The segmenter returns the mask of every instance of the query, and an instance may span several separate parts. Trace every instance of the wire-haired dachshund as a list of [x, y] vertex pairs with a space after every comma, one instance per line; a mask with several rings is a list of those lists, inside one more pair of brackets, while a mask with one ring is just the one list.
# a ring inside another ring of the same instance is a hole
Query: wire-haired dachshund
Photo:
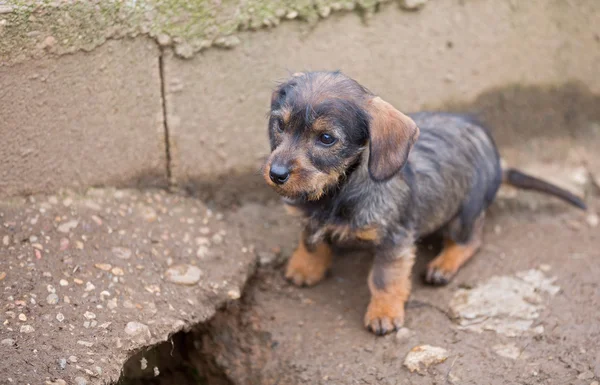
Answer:
[[276, 88], [272, 95], [268, 129], [272, 151], [264, 167], [264, 179], [283, 197], [288, 208], [302, 215], [307, 220], [299, 244], [288, 263], [285, 276], [297, 285], [313, 285], [323, 279], [335, 254], [348, 248], [367, 248], [375, 257], [368, 279], [371, 298], [364, 319], [365, 326], [380, 336], [403, 326], [404, 307], [411, 290], [411, 271], [415, 257], [415, 240], [438, 231], [445, 241], [442, 251], [427, 267], [425, 281], [434, 285], [445, 285], [481, 246], [485, 211], [494, 199], [502, 182], [554, 195], [585, 210], [585, 203], [569, 192], [516, 170], [502, 170], [498, 151], [488, 131], [474, 120], [459, 114], [425, 112], [406, 115], [341, 72], [308, 72], [295, 74]]

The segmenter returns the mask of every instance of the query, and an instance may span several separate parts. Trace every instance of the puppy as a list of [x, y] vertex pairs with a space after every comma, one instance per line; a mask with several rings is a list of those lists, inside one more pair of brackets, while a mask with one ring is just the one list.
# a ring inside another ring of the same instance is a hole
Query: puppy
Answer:
[[427, 267], [425, 280], [432, 285], [447, 284], [463, 264], [477, 252], [481, 245], [485, 211], [492, 202], [503, 180], [516, 186], [549, 193], [581, 208], [586, 206], [580, 199], [564, 190], [515, 170], [502, 171], [497, 149], [489, 133], [479, 124], [463, 116], [445, 113], [421, 113], [406, 115], [353, 80], [339, 72], [310, 72], [296, 74], [275, 89], [272, 95], [269, 119], [269, 137], [272, 151], [264, 167], [264, 179], [282, 196], [289, 209], [301, 214], [307, 220], [299, 244], [288, 263], [285, 276], [296, 285], [313, 285], [322, 280], [331, 264], [333, 256], [347, 248], [364, 248], [375, 256], [368, 280], [371, 297], [364, 319], [365, 326], [375, 334], [382, 335], [401, 327], [404, 321], [404, 307], [411, 290], [411, 270], [415, 257], [415, 240], [439, 230], [444, 240], [443, 250]]

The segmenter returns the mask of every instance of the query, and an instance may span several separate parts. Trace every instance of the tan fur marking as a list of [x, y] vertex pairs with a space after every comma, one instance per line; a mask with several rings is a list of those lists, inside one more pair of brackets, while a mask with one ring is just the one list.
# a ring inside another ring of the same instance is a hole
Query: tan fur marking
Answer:
[[327, 244], [323, 243], [319, 244], [313, 252], [308, 251], [305, 246], [302, 239], [289, 261], [286, 270], [285, 277], [290, 280], [295, 284], [299, 286], [306, 285], [310, 286], [315, 284], [323, 279], [327, 270], [331, 265], [333, 257], [332, 251]]
[[290, 120], [291, 114], [291, 110], [288, 108], [283, 108], [281, 112], [282, 118], [284, 124], [288, 124]]
[[479, 248], [480, 244], [474, 244], [460, 245], [450, 240], [446, 240], [442, 251], [428, 266], [428, 273], [439, 274], [441, 278], [449, 281], [468, 260], [476, 253]]
[[482, 214], [475, 223], [473, 233], [469, 242], [465, 244], [459, 244], [446, 238], [443, 249], [439, 255], [432, 261], [428, 264], [426, 275], [426, 281], [429, 283], [439, 285], [447, 284], [456, 274], [463, 265], [476, 254], [482, 244], [483, 225], [485, 214]]
[[327, 230], [331, 235], [333, 237], [341, 241], [348, 240], [356, 239], [358, 240], [374, 242], [379, 240], [379, 236], [378, 229], [373, 226], [363, 228], [355, 229], [347, 225], [340, 226], [332, 225], [327, 226]]
[[414, 261], [414, 256], [415, 250], [411, 249], [409, 253], [385, 265], [383, 273], [385, 285], [384, 289], [379, 289], [373, 281], [373, 269], [370, 273], [368, 283], [371, 294], [371, 299], [364, 320], [365, 327], [377, 334], [385, 334], [401, 327], [404, 322], [404, 306], [409, 297], [411, 289], [411, 272]]

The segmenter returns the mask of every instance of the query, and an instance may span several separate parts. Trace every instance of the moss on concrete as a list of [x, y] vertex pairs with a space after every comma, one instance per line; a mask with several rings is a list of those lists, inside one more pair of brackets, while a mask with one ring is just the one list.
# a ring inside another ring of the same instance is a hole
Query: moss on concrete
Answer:
[[5, 0], [0, 0], [0, 64], [5, 65], [48, 54], [62, 54], [82, 50], [90, 50], [103, 43], [106, 39], [147, 34], [156, 39], [162, 45], [174, 45], [177, 55], [190, 58], [194, 53], [211, 46], [232, 47], [240, 42], [235, 33], [243, 30], [276, 27], [282, 20], [299, 18], [312, 24], [336, 11], [345, 11], [359, 10], [368, 14], [373, 12], [379, 4], [389, 0], [178, 0]]

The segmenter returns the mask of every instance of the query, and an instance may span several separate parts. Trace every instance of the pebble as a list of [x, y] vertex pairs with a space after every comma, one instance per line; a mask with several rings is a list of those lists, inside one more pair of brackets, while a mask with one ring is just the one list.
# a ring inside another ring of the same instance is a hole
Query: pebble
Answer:
[[107, 308], [111, 310], [116, 309], [118, 305], [117, 302], [117, 298], [113, 298], [107, 302]]
[[16, 343], [14, 339], [6, 338], [8, 339], [3, 339], [0, 343], [2, 345], [10, 346], [14, 346]]
[[56, 318], [58, 322], [63, 322], [65, 318], [63, 314], [61, 313], [57, 313]]
[[513, 343], [509, 344], [503, 345], [496, 345], [492, 348], [494, 352], [498, 355], [502, 357], [507, 358], [514, 360], [515, 360], [520, 357], [521, 353], [521, 350]]
[[84, 282], [80, 279], [76, 278], [73, 280], [75, 284], [80, 285], [84, 284], [82, 283]]
[[86, 284], [86, 286], [84, 290], [85, 292], [89, 292], [95, 290], [95, 286], [90, 282], [88, 281]]
[[65, 369], [67, 364], [67, 360], [64, 358], [60, 358], [58, 361], [58, 362], [60, 369], [64, 370]]
[[57, 294], [53, 293], [47, 296], [46, 301], [49, 305], [54, 305], [58, 304], [59, 300], [59, 298]]
[[76, 385], [87, 385], [87, 381], [84, 378], [80, 377], [76, 377], [74, 380]]
[[89, 320], [93, 319], [97, 318], [96, 317], [95, 313], [94, 313], [87, 311], [84, 313], [84, 317]]
[[18, 319], [23, 322], [27, 321], [27, 318], [25, 314], [22, 313], [18, 315]]
[[257, 253], [259, 260], [259, 264], [264, 266], [272, 263], [277, 259], [277, 255], [273, 252], [269, 251], [261, 251]]
[[78, 225], [78, 221], [76, 220], [70, 220], [72, 221], [65, 222], [59, 225], [58, 227], [58, 231], [64, 233], [68, 233], [72, 230], [76, 228]]
[[80, 340], [76, 342], [78, 343], [77, 344], [87, 347], [88, 347], [88, 348], [93, 346], [93, 343], [91, 342]]
[[3, 244], [4, 246], [8, 246], [10, 242], [10, 239], [8, 235], [5, 235], [3, 238]]
[[228, 297], [231, 299], [236, 300], [240, 298], [241, 297], [241, 293], [239, 289], [235, 288], [228, 291]]
[[413, 9], [417, 9], [421, 7], [427, 3], [427, 0], [402, 0], [400, 3], [403, 8], [413, 10]]
[[396, 336], [396, 340], [401, 343], [404, 343], [408, 341], [412, 335], [413, 334], [411, 330], [407, 328], [403, 327], [397, 331]]
[[98, 263], [94, 265], [97, 269], [99, 269], [103, 271], [108, 271], [113, 267], [109, 264], [105, 263]]
[[0, 273], [0, 281], [4, 280], [6, 278], [7, 274], [7, 273], [3, 271], [1, 272]]
[[36, 330], [30, 325], [22, 325], [20, 328], [20, 333], [24, 333], [27, 334], [32, 333]]
[[69, 362], [72, 363], [76, 363], [78, 360], [76, 356], [70, 356], [68, 359]]
[[68, 281], [64, 279], [61, 279], [59, 282], [60, 286], [64, 286], [62, 287], [68, 286]]
[[405, 358], [404, 365], [412, 372], [421, 372], [432, 365], [444, 362], [449, 356], [448, 351], [445, 349], [428, 345], [419, 345], [412, 348]]
[[203, 273], [197, 266], [189, 265], [177, 265], [168, 269], [165, 274], [167, 280], [173, 283], [183, 285], [194, 285], [198, 283]]
[[594, 378], [594, 374], [592, 371], [588, 370], [588, 371], [583, 372], [578, 375], [577, 378], [581, 380], [590, 380]]
[[123, 259], [128, 259], [132, 256], [132, 252], [130, 249], [122, 247], [113, 247], [112, 250], [113, 254], [118, 258]]
[[124, 274], [124, 270], [118, 267], [114, 267], [113, 269], [112, 267], [111, 273], [116, 276], [123, 276]]
[[147, 325], [138, 322], [133, 321], [129, 322], [128, 322], [125, 329], [125, 333], [133, 337], [150, 338], [151, 338], [151, 334], [149, 329]]
[[590, 227], [594, 228], [598, 226], [600, 222], [600, 219], [598, 215], [594, 213], [592, 213], [586, 216], [586, 221]]

